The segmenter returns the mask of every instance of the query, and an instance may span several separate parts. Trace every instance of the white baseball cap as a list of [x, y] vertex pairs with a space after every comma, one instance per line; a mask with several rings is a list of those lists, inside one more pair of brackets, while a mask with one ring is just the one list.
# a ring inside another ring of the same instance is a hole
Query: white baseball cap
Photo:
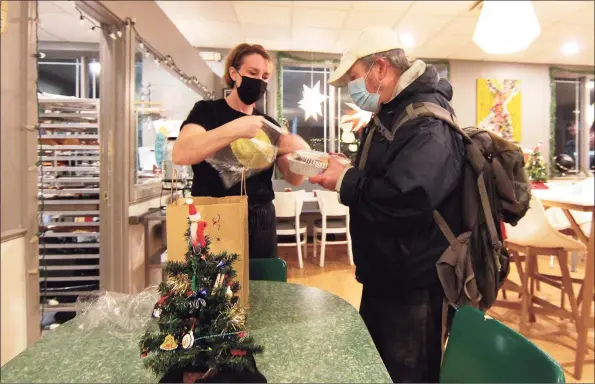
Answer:
[[358, 59], [374, 54], [391, 50], [402, 48], [402, 45], [397, 34], [393, 29], [383, 26], [374, 26], [362, 30], [354, 42], [344, 51], [339, 65], [335, 71], [330, 75], [329, 84], [336, 87], [344, 87], [349, 83], [348, 71]]

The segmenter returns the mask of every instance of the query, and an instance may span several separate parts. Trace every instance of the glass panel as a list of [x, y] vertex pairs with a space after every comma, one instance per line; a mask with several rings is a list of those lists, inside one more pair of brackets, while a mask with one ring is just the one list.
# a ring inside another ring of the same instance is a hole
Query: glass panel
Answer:
[[98, 60], [91, 60], [88, 65], [88, 94], [90, 98], [99, 98], [100, 80], [101, 66]]
[[306, 120], [305, 111], [298, 105], [303, 98], [304, 85], [309, 88], [314, 88], [319, 81], [318, 89], [320, 94], [328, 96], [326, 84], [329, 74], [328, 68], [322, 67], [316, 67], [284, 66], [282, 71], [283, 81], [283, 116], [288, 122], [290, 132], [300, 135], [314, 150], [324, 151], [329, 145], [328, 139], [330, 135], [328, 134], [329, 120], [329, 104], [328, 99], [320, 104], [320, 110], [321, 114], [316, 113], [314, 117], [310, 117]]
[[578, 102], [579, 92], [579, 82], [572, 80], [556, 80], [556, 104], [555, 139], [556, 143], [555, 148], [555, 156], [562, 154], [568, 154], [573, 160], [572, 169], [578, 170], [578, 151], [579, 134], [578, 130], [579, 124], [579, 106]]
[[[178, 136], [180, 127], [195, 103], [202, 99], [199, 95], [180, 80], [180, 78], [155, 61], [153, 57], [137, 45], [135, 57], [135, 108], [137, 149], [136, 154], [135, 179], [137, 184], [144, 184], [160, 182], [164, 179], [171, 179], [172, 168], [170, 151], [173, 141]], [[178, 167], [178, 177], [187, 178], [191, 177], [189, 167]]]
[[66, 59], [46, 58], [44, 59], [39, 59], [38, 74], [38, 91], [55, 95], [72, 96], [78, 96], [77, 91], [79, 78], [78, 77], [79, 65], [77, 59]]

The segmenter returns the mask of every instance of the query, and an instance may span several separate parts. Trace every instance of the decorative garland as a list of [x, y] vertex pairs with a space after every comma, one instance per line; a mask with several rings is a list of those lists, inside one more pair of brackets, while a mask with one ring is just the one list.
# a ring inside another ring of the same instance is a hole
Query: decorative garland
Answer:
[[[144, 39], [141, 37], [136, 28], [134, 19], [127, 18], [123, 25], [129, 25], [134, 30], [137, 40], [139, 40], [139, 48], [148, 54], [152, 55], [156, 63], [159, 65], [163, 63], [180, 78], [183, 83], [192, 88], [202, 91], [206, 98], [213, 99], [215, 98], [215, 90], [210, 90], [194, 76], [191, 77], [178, 68], [171, 55], [162, 55], [155, 49]], [[91, 24], [91, 31], [99, 29], [108, 31], [111, 38], [115, 40], [122, 37], [122, 30], [115, 28], [110, 28], [96, 24], [92, 19], [87, 16], [75, 5], [75, 8], [79, 15], [80, 22], [87, 21]], [[45, 55], [41, 52], [42, 59]]]
[[556, 144], [555, 136], [556, 124], [556, 109], [557, 105], [556, 100], [556, 86], [555, 77], [556, 73], [563, 72], [581, 75], [594, 75], [595, 71], [591, 70], [578, 70], [555, 66], [550, 66], [549, 68], [551, 96], [550, 111], [550, 134], [549, 141], [550, 145], [549, 152], [549, 170], [550, 176], [556, 173], [555, 162], [555, 158], [554, 156]]

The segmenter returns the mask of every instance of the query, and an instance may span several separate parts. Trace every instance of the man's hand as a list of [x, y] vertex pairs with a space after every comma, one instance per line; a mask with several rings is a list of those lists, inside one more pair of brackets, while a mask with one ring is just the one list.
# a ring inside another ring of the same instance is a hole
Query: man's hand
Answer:
[[319, 175], [315, 176], [309, 178], [310, 183], [321, 185], [325, 189], [334, 191], [336, 187], [338, 179], [343, 172], [349, 165], [346, 164], [337, 160], [335, 156], [331, 155], [329, 158], [327, 170], [323, 173]]

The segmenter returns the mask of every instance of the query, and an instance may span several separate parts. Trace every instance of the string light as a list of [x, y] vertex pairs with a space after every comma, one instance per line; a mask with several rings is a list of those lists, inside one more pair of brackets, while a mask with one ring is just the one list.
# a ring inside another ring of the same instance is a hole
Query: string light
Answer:
[[131, 26], [134, 31], [136, 36], [139, 41], [138, 46], [141, 50], [144, 50], [145, 57], [153, 56], [154, 62], [158, 65], [165, 63], [169, 69], [175, 73], [184, 84], [190, 85], [194, 86], [204, 93], [206, 98], [214, 99], [215, 95], [215, 91], [209, 91], [207, 87], [203, 84], [194, 76], [190, 77], [178, 68], [172, 56], [168, 54], [164, 56], [157, 53], [157, 51], [151, 47], [151, 45], [141, 38], [135, 26], [135, 19], [126, 19], [126, 25]]

